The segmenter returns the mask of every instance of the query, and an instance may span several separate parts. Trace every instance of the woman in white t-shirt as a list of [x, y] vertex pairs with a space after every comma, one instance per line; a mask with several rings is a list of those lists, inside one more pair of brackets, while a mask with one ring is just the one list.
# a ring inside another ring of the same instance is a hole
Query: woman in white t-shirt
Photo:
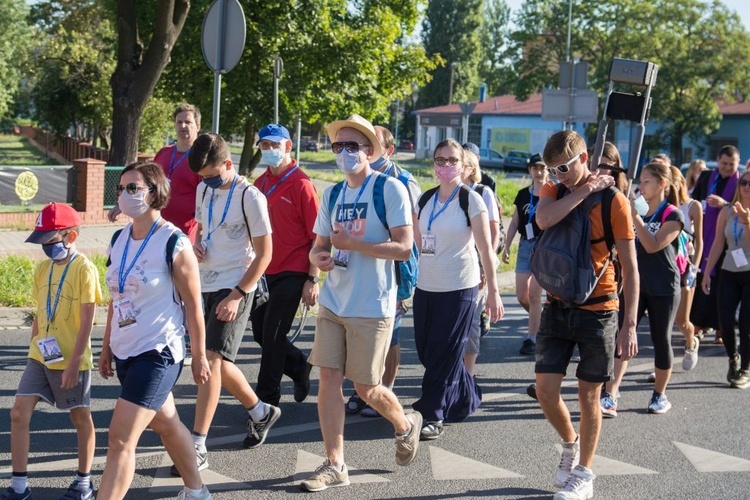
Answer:
[[[425, 369], [422, 384], [422, 397], [413, 404], [413, 408], [423, 414], [425, 423], [421, 433], [422, 440], [437, 439], [443, 433], [443, 422], [460, 422], [474, 412], [481, 402], [481, 393], [475, 379], [465, 368], [463, 360], [480, 278], [479, 259], [484, 269], [495, 269], [497, 260], [491, 245], [487, 210], [480, 195], [462, 184], [462, 174], [466, 166], [465, 152], [459, 143], [451, 138], [438, 144], [434, 154], [434, 166], [439, 185], [423, 194], [419, 202], [419, 223], [415, 230], [415, 239], [420, 247], [419, 276], [413, 301], [415, 340], [418, 356]], [[495, 272], [489, 272], [487, 276], [487, 312], [491, 322], [499, 321], [504, 311], [498, 292]]]
[[98, 494], [100, 498], [116, 499], [125, 497], [133, 478], [135, 469], [135, 448], [142, 433], [149, 427], [159, 434], [170, 456], [181, 473], [185, 487], [178, 498], [207, 499], [211, 497], [199, 474], [190, 432], [179, 419], [171, 391], [180, 375], [185, 354], [184, 337], [186, 320], [190, 335], [193, 359], [191, 368], [195, 382], [200, 385], [208, 381], [210, 372], [205, 352], [205, 333], [200, 298], [200, 282], [197, 260], [185, 235], [172, 224], [163, 220], [160, 211], [169, 201], [170, 185], [161, 168], [152, 161], [130, 164], [122, 171], [117, 189], [119, 208], [133, 220], [114, 237], [109, 250], [110, 261], [105, 280], [112, 296], [98, 370], [105, 380], [115, 374], [111, 364], [114, 360], [121, 389], [109, 427], [107, 460]]

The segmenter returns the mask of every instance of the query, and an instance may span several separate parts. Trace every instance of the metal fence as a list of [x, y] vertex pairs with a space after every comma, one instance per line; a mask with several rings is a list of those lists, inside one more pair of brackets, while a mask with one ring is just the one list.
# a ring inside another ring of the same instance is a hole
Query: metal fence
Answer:
[[104, 166], [104, 199], [103, 208], [110, 209], [116, 204], [117, 200], [116, 185], [118, 184], [120, 173], [124, 168], [123, 166]]

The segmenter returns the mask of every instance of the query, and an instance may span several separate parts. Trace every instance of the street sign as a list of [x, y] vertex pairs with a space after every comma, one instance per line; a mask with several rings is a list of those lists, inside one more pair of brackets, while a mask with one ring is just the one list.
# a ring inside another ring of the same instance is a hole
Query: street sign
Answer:
[[470, 115], [476, 107], [477, 103], [470, 102], [467, 102], [463, 103], [459, 103], [460, 108], [463, 115]]
[[281, 57], [277, 56], [276, 56], [274, 60], [274, 77], [278, 79], [280, 79], [282, 75], [283, 71], [283, 61]]
[[588, 86], [588, 63], [584, 61], [576, 62], [560, 62], [559, 82], [558, 87], [561, 89], [565, 89], [574, 88], [582, 90], [587, 90]]
[[542, 120], [549, 121], [555, 121], [578, 122], [585, 123], [596, 122], [598, 118], [598, 97], [596, 91], [582, 90], [576, 90], [573, 96], [570, 89], [564, 89], [562, 90], [544, 90], [542, 93]]
[[238, 0], [215, 0], [210, 7], [203, 21], [201, 38], [203, 55], [206, 62], [213, 72], [226, 73], [233, 69], [239, 61], [244, 49], [246, 37], [246, 28], [244, 12]]

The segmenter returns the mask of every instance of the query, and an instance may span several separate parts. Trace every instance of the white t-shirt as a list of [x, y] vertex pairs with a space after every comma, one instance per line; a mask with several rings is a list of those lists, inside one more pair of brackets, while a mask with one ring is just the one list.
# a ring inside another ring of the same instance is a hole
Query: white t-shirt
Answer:
[[[346, 270], [335, 268], [329, 272], [319, 296], [319, 303], [340, 317], [386, 318], [395, 316], [397, 286], [393, 260], [375, 258], [351, 250]], [[376, 176], [384, 175], [373, 171], [357, 200], [361, 187], [341, 189], [334, 206], [337, 221], [342, 221], [344, 215], [353, 214], [353, 220], [349, 224], [351, 233], [367, 242], [374, 243], [388, 241], [391, 237], [376, 213], [373, 200], [373, 188]], [[384, 196], [386, 219], [390, 228], [413, 225], [408, 193], [405, 186], [397, 179], [385, 175]], [[329, 238], [333, 226], [329, 203], [332, 187], [325, 189], [314, 228], [315, 234]], [[346, 213], [342, 213], [342, 202]]]
[[[457, 193], [442, 213], [434, 219], [429, 232], [428, 226], [433, 207], [433, 198], [429, 199], [422, 210], [419, 222], [420, 235], [435, 235], [435, 252], [434, 256], [420, 255], [417, 287], [427, 292], [444, 292], [465, 289], [478, 285], [480, 281], [479, 262], [471, 227], [466, 225], [466, 216], [459, 204], [459, 193]], [[472, 190], [469, 194], [469, 219], [488, 210], [479, 194]], [[444, 205], [438, 200], [434, 210], [437, 214]]]
[[[497, 204], [497, 200], [493, 191], [488, 186], [484, 186], [481, 195], [486, 207], [488, 211], [488, 220], [491, 222], [495, 221], [499, 221], [499, 209]], [[470, 186], [473, 190], [476, 188], [476, 184], [472, 185], [474, 186]]]
[[[166, 221], [162, 226], [157, 228], [150, 238], [128, 273], [127, 271], [145, 240], [132, 240], [131, 235], [132, 223], [124, 227], [114, 244], [106, 251], [111, 261], [106, 274], [106, 284], [112, 296], [114, 313], [111, 324], [110, 345], [113, 354], [121, 360], [152, 350], [161, 351], [168, 346], [176, 363], [184, 359], [185, 351], [183, 336], [185, 332], [183, 310], [166, 261], [166, 247], [171, 233], [180, 232], [172, 258], [185, 249], [192, 250], [189, 239], [172, 224]], [[119, 292], [118, 280], [126, 244], [127, 255], [122, 272], [126, 275], [123, 293]], [[136, 324], [121, 328], [117, 311], [122, 311], [123, 316], [134, 317]]]
[[[250, 233], [254, 238], [272, 233], [266, 197], [243, 177], [239, 178], [229, 201], [230, 189], [210, 189], [202, 181], [196, 190], [196, 205], [195, 218], [202, 227], [202, 242], [207, 244], [204, 260], [200, 264], [201, 292], [214, 292], [223, 289], [232, 289], [240, 282], [255, 256], [242, 210], [243, 200]], [[209, 208], [212, 204], [211, 221], [209, 225]], [[251, 290], [246, 290], [251, 293], [255, 288], [255, 284]], [[226, 207], [226, 216], [222, 221]]]

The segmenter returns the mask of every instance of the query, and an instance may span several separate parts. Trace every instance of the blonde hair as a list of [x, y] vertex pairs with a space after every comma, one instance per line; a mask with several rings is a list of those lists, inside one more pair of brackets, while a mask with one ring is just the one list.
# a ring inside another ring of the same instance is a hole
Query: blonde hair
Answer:
[[705, 161], [701, 159], [697, 159], [692, 161], [686, 173], [686, 181], [688, 190], [692, 190], [695, 185], [697, 181], [697, 177], [695, 175], [696, 170], [699, 171], [703, 171], [707, 169]]
[[584, 139], [577, 133], [573, 131], [566, 130], [555, 133], [548, 139], [543, 152], [543, 157], [545, 164], [550, 165], [553, 159], [559, 156], [573, 157], [587, 151]]
[[741, 188], [739, 185], [739, 181], [746, 177], [750, 176], [750, 170], [745, 170], [739, 178], [737, 188], [733, 197], [731, 204], [732, 205], [740, 201], [740, 194]]
[[481, 173], [478, 159], [477, 155], [472, 152], [467, 150], [465, 153], [465, 164], [467, 169], [471, 172], [467, 179], [473, 183], [477, 183], [481, 181]]
[[672, 182], [676, 191], [678, 200], [680, 204], [684, 204], [691, 200], [687, 190], [685, 178], [679, 168], [673, 165], [669, 168], [671, 168], [672, 178]]
[[644, 166], [644, 171], [647, 171], [660, 180], [664, 180], [666, 184], [665, 187], [665, 198], [671, 205], [679, 206], [680, 203], [678, 197], [677, 191], [674, 186], [673, 179], [671, 171], [671, 167], [661, 162], [651, 162]]

